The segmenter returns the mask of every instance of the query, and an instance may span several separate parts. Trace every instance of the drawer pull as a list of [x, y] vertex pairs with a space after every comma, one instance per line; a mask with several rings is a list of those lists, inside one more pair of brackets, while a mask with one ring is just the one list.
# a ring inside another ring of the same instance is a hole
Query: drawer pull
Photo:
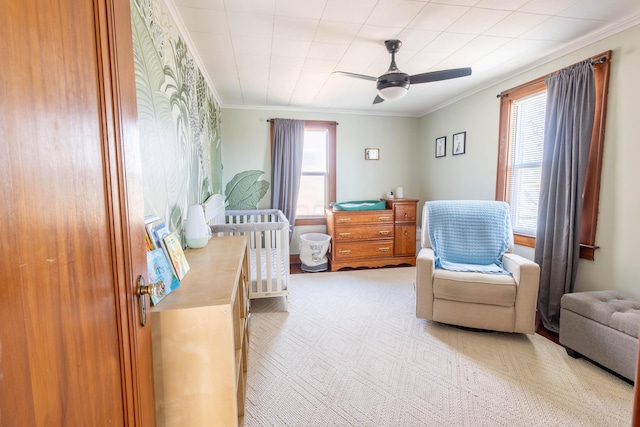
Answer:
[[390, 248], [388, 247], [382, 247], [378, 249], [380, 250], [378, 251], [383, 252], [388, 252]]
[[409, 217], [408, 216], [408, 212], [405, 212], [404, 215], [405, 218]]
[[379, 217], [379, 221], [389, 221], [390, 219], [391, 218], [387, 216], [385, 217]]
[[346, 255], [350, 254], [351, 250], [341, 250], [339, 251], [341, 255]]
[[343, 232], [338, 234], [340, 235], [338, 236], [343, 237], [348, 237], [352, 234], [349, 232]]
[[351, 220], [351, 218], [347, 218], [349, 217], [345, 218], [339, 218], [339, 222], [350, 222]]
[[382, 235], [389, 235], [390, 233], [390, 231], [386, 230], [383, 230], [379, 231], [379, 234]]

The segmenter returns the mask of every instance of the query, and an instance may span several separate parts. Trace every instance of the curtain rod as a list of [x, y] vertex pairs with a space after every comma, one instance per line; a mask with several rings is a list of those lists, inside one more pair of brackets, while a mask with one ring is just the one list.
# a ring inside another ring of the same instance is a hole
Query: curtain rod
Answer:
[[[508, 96], [512, 91], [518, 90], [537, 84], [548, 76], [552, 74], [556, 73], [561, 70], [558, 70], [541, 77], [537, 79], [523, 84], [514, 88], [508, 90], [496, 95], [497, 98], [503, 98]], [[593, 65], [597, 65], [605, 63], [609, 59], [610, 55], [610, 51], [591, 57]], [[564, 68], [571, 67], [569, 66]]]
[[[337, 122], [329, 121], [322, 121], [325, 122], [332, 122], [336, 124], [334, 125], [339, 125], [339, 122], [335, 121]], [[266, 122], [271, 122], [272, 119], [267, 119]], [[310, 120], [308, 120], [312, 122], [317, 120]], [[322, 120], [318, 120], [316, 121], [320, 121]]]

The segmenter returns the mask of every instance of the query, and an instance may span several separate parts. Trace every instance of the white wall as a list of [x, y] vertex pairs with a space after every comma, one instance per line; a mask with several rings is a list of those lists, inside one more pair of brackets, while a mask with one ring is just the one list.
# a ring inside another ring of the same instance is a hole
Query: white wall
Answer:
[[[637, 74], [640, 69], [640, 25], [627, 30], [536, 68], [476, 94], [422, 118], [420, 129], [420, 157], [427, 160], [419, 171], [421, 185], [420, 199], [494, 198], [498, 142], [499, 103], [496, 96], [500, 92], [608, 50], [613, 50], [611, 69], [596, 244], [601, 247], [595, 253], [595, 261], [581, 260], [575, 291], [607, 289], [621, 289], [640, 294], [640, 279], [635, 269], [635, 244], [640, 236], [640, 200], [637, 187], [640, 177], [638, 162], [640, 158], [640, 117], [638, 103], [640, 99], [640, 82]], [[452, 133], [467, 131], [467, 148], [465, 156], [451, 156], [450, 140]], [[447, 135], [447, 157], [434, 159], [435, 137]], [[518, 249], [532, 258], [532, 251], [526, 247]]]
[[[237, 173], [253, 169], [265, 171], [262, 179], [271, 183], [270, 148], [270, 126], [267, 120], [271, 118], [283, 118], [313, 120], [330, 120], [338, 122], [336, 140], [336, 201], [378, 199], [385, 196], [387, 192], [399, 186], [403, 187], [405, 198], [417, 198], [420, 193], [420, 184], [414, 175], [418, 167], [417, 156], [420, 127], [420, 118], [373, 116], [330, 113], [311, 113], [270, 110], [222, 109], [222, 138], [223, 184], [227, 184]], [[296, 227], [291, 245], [291, 253], [298, 253], [298, 236], [302, 233], [315, 231], [326, 232], [324, 227]], [[364, 160], [364, 148], [380, 148], [380, 160]], [[270, 208], [270, 190], [259, 204], [259, 208]]]

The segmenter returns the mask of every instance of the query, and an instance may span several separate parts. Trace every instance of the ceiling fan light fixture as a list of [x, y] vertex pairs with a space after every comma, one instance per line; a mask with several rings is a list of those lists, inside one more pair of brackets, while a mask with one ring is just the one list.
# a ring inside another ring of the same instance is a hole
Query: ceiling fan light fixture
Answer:
[[378, 89], [378, 93], [380, 97], [386, 100], [394, 100], [399, 99], [406, 95], [408, 88], [403, 86], [389, 86], [383, 87]]
[[461, 68], [428, 72], [411, 75], [400, 71], [397, 66], [395, 60], [395, 56], [403, 42], [399, 40], [394, 39], [385, 41], [385, 45], [388, 51], [391, 55], [391, 61], [387, 72], [377, 78], [372, 76], [341, 71], [334, 71], [334, 73], [365, 80], [376, 81], [377, 95], [373, 101], [373, 104], [378, 104], [386, 100], [396, 100], [405, 96], [409, 88], [410, 84], [416, 84], [432, 82], [457, 78], [471, 75], [471, 68]]
[[380, 97], [386, 100], [394, 100], [399, 99], [406, 95], [409, 87], [409, 79], [407, 74], [399, 72], [395, 72], [391, 73], [387, 73], [378, 79], [377, 86], [378, 93]]

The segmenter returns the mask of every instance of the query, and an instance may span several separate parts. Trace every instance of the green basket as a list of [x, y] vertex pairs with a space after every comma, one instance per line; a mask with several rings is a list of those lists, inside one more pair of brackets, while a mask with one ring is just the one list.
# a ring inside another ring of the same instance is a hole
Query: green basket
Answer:
[[330, 204], [334, 210], [339, 211], [366, 210], [382, 210], [386, 208], [386, 202], [382, 200], [364, 200], [362, 201], [334, 202]]

